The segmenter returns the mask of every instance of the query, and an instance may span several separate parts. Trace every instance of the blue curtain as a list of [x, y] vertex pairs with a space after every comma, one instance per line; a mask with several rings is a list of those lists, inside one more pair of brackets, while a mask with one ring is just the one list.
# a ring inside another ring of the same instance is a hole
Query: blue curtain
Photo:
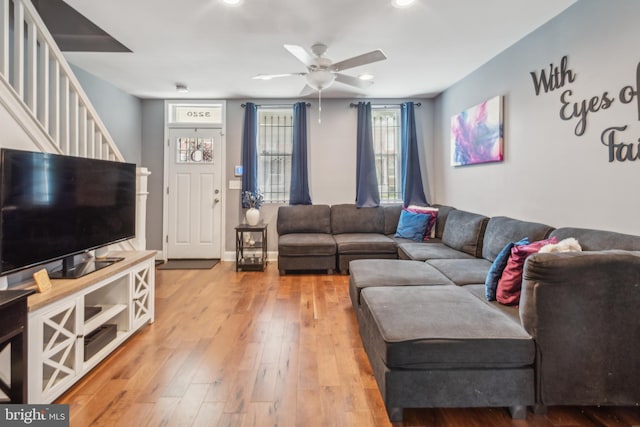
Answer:
[[371, 106], [370, 102], [358, 102], [357, 125], [357, 154], [356, 177], [356, 207], [375, 207], [380, 205], [380, 199], [375, 164], [375, 156], [373, 148]]
[[[257, 112], [257, 106], [253, 103], [247, 102], [245, 107], [244, 121], [242, 139], [242, 165], [243, 169], [242, 180], [242, 192], [247, 191], [254, 193], [258, 192], [257, 149], [257, 131], [258, 127]], [[242, 202], [244, 208], [248, 207]]]
[[402, 104], [401, 115], [402, 124], [401, 129], [402, 161], [402, 187], [403, 203], [405, 207], [411, 205], [428, 206], [424, 191], [419, 160], [414, 108], [414, 102], [407, 102]]
[[306, 102], [299, 102], [294, 104], [293, 111], [293, 141], [291, 171], [290, 196], [289, 205], [308, 205], [312, 204], [309, 192], [308, 172], [307, 165], [307, 127]]

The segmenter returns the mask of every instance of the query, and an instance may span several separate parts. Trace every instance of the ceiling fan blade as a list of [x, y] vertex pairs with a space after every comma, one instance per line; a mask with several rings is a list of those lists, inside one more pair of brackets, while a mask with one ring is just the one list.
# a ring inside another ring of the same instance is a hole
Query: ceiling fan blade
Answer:
[[266, 80], [270, 80], [274, 78], [286, 77], [293, 76], [301, 76], [307, 74], [305, 73], [286, 73], [284, 74], [260, 74], [253, 77], [251, 78], [253, 79]]
[[316, 92], [316, 89], [313, 88], [307, 84], [301, 91], [299, 96], [306, 96]]
[[363, 80], [359, 78], [339, 73], [335, 73], [336, 78], [335, 80], [341, 83], [353, 86], [360, 88], [366, 88], [372, 85], [374, 81], [368, 80]]
[[287, 50], [307, 67], [310, 67], [315, 64], [315, 60], [303, 47], [296, 45], [289, 45], [285, 44], [284, 47]]
[[382, 51], [378, 49], [370, 52], [347, 59], [333, 64], [330, 68], [333, 71], [341, 71], [363, 65], [379, 61], [386, 59], [386, 55]]

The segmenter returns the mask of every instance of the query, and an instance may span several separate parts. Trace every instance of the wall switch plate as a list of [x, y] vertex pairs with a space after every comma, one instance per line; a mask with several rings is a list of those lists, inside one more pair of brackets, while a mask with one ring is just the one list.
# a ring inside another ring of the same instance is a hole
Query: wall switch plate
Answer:
[[238, 177], [243, 175], [243, 166], [236, 165], [234, 169], [234, 176]]
[[240, 190], [242, 187], [242, 181], [240, 180], [229, 180], [229, 189], [236, 190]]

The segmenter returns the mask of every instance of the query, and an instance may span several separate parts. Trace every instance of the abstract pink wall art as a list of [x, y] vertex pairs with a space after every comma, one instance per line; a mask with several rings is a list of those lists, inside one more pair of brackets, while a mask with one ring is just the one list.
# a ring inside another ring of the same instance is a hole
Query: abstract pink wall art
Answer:
[[502, 96], [497, 96], [470, 108], [451, 118], [451, 166], [456, 166], [492, 162], [498, 162], [503, 160], [503, 129]]

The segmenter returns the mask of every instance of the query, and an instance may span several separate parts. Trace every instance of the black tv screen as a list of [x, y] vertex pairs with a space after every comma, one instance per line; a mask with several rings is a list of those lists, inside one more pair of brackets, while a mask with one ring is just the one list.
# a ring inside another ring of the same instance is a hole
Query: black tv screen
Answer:
[[8, 149], [2, 149], [0, 156], [0, 275], [53, 261], [134, 237], [135, 231], [136, 177], [135, 164]]

